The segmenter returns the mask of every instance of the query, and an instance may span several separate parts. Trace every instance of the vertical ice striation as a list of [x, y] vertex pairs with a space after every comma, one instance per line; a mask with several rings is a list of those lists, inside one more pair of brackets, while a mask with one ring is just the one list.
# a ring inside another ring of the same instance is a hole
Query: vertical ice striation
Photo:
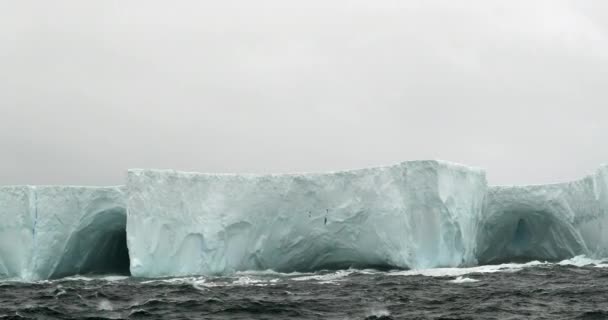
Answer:
[[122, 188], [73, 187], [41, 186], [0, 187], [0, 214], [4, 220], [0, 225], [0, 269], [1, 276], [31, 280], [52, 278], [90, 272], [128, 272], [128, 253], [126, 245], [126, 212]]
[[274, 269], [281, 271], [310, 270], [356, 266], [413, 267], [455, 266], [474, 263], [475, 237], [479, 223], [486, 186], [485, 174], [479, 170], [437, 161], [414, 161], [392, 166], [323, 174], [256, 175], [220, 175], [151, 170], [130, 170], [128, 176], [128, 218], [127, 229], [132, 275], [150, 277], [201, 274], [218, 274], [242, 270]]
[[35, 216], [35, 210], [31, 210], [35, 202], [35, 195], [30, 187], [18, 186], [0, 187], [0, 278], [26, 278], [31, 257], [35, 236], [34, 232]]

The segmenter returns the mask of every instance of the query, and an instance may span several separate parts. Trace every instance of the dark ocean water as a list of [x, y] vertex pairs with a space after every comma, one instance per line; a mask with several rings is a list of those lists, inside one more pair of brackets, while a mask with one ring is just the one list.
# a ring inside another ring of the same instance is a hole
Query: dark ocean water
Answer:
[[239, 273], [229, 277], [200, 277], [153, 280], [122, 277], [77, 277], [33, 283], [0, 282], [0, 319], [608, 319], [608, 264], [583, 260], [572, 263], [544, 263], [510, 264], [462, 269], [437, 269], [387, 272], [368, 270], [325, 271], [312, 274], [283, 274], [272, 272]]

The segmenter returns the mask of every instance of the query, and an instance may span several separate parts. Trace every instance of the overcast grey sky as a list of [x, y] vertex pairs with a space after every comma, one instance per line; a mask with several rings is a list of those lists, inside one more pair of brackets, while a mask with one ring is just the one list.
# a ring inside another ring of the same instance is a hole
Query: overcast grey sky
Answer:
[[54, 1], [0, 0], [0, 184], [122, 184], [127, 167], [164, 168], [209, 172], [265, 172], [320, 171], [366, 167], [417, 159], [443, 159], [486, 168], [490, 182], [498, 184], [556, 182], [580, 177], [608, 160], [608, 1], [486, 1], [390, 1], [386, 0], [228, 1]]

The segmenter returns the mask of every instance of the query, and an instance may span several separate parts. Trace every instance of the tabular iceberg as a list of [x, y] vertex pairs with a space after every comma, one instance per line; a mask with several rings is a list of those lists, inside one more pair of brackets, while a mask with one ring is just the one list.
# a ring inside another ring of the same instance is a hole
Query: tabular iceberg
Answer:
[[245, 175], [189, 173], [166, 170], [129, 170], [125, 187], [0, 186], [0, 278], [16, 278], [30, 280], [54, 278], [82, 273], [130, 273], [142, 277], [224, 274], [242, 270], [311, 271], [326, 268], [356, 267], [415, 268], [450, 267], [518, 260], [560, 260], [583, 254], [597, 258], [608, 257], [608, 166], [601, 167], [596, 173], [580, 180], [561, 184], [526, 186], [488, 186], [483, 170], [438, 161], [413, 161], [391, 166], [321, 174]]
[[53, 187], [16, 186], [18, 187], [0, 187], [0, 215], [3, 220], [0, 224], [0, 276], [32, 280], [54, 278], [81, 273], [94, 272], [128, 272], [128, 254], [125, 243], [126, 213], [123, 189], [118, 187], [97, 188], [93, 187]]
[[151, 277], [199, 274], [219, 274], [241, 270], [274, 269], [280, 271], [302, 271], [353, 266], [373, 266], [413, 268], [474, 264], [475, 237], [481, 216], [486, 184], [484, 171], [436, 161], [415, 161], [387, 167], [321, 174], [259, 175], [218, 175], [149, 170], [130, 170], [128, 176], [128, 216], [127, 231], [132, 275]]

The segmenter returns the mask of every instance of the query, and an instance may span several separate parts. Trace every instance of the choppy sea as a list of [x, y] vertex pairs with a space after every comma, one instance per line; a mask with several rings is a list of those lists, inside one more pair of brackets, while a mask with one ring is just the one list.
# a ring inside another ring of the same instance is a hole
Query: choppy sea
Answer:
[[30, 282], [0, 282], [0, 319], [608, 319], [608, 262], [578, 257], [557, 263], [535, 262], [472, 267], [398, 271], [356, 270], [322, 271], [314, 273], [240, 272], [228, 277], [194, 277], [159, 279], [144, 279], [120, 276], [78, 276], [50, 281]]

